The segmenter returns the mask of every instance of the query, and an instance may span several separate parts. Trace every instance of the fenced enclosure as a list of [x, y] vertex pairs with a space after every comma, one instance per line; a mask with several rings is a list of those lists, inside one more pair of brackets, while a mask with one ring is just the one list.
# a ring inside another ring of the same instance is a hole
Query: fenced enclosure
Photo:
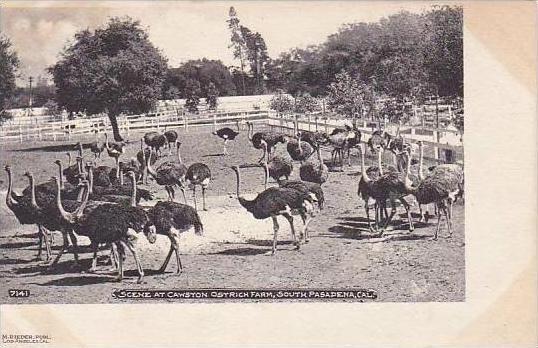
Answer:
[[[118, 117], [118, 125], [120, 132], [128, 138], [131, 134], [153, 130], [182, 129], [187, 133], [191, 127], [206, 127], [212, 131], [224, 126], [244, 128], [247, 121], [263, 124], [274, 130], [292, 132], [295, 126], [298, 130], [330, 132], [334, 129], [342, 126], [343, 119], [335, 116], [321, 113], [279, 115], [270, 110], [238, 110], [223, 112], [206, 112], [198, 114], [183, 113], [181, 109], [169, 106], [161, 108], [158, 112], [136, 115], [122, 116]], [[78, 118], [73, 120], [25, 123], [0, 127], [0, 144], [33, 141], [68, 141], [73, 139], [93, 137], [102, 140], [104, 133], [113, 131], [108, 116]], [[434, 148], [431, 160], [443, 162], [463, 161], [463, 147], [462, 136], [459, 132], [449, 129], [401, 125], [400, 133], [406, 141], [411, 142], [423, 141], [425, 145]], [[376, 121], [358, 119], [357, 127], [363, 135], [362, 141], [366, 142], [374, 130], [379, 126]], [[395, 135], [397, 125], [392, 123], [386, 123], [384, 129]]]

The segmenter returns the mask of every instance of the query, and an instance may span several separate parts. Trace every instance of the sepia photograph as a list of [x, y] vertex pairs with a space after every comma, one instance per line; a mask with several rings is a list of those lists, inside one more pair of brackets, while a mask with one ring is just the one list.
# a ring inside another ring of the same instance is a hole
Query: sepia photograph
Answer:
[[537, 287], [537, 74], [538, 52], [536, 3], [528, 1], [291, 1], [0, 0], [0, 346], [9, 348], [46, 347], [210, 347], [299, 346], [428, 348], [433, 347], [537, 347]]
[[297, 6], [284, 3], [224, 3], [164, 2], [149, 7], [121, 1], [103, 8], [79, 1], [64, 7], [35, 3], [0, 8], [1, 47], [0, 136], [0, 276], [3, 286], [1, 304], [40, 304], [208, 301], [312, 301], [465, 302], [465, 184], [464, 139], [463, 8], [457, 4], [389, 3], [364, 11], [346, 11], [346, 4], [332, 8], [315, 3], [307, 17], [293, 23]]

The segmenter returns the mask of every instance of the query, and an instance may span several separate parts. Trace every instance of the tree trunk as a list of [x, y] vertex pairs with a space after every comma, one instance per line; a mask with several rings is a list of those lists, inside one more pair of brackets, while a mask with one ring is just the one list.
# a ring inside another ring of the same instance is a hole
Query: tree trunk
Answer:
[[114, 113], [108, 113], [109, 120], [110, 120], [113, 132], [114, 138], [115, 141], [119, 142], [123, 141], [123, 139], [120, 134], [119, 131], [117, 120], [117, 115]]

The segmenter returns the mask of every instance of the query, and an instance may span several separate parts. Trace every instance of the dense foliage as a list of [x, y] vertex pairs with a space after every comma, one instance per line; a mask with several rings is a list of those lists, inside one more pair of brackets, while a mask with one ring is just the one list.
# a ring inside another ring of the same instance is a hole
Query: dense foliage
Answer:
[[236, 88], [231, 74], [227, 67], [219, 60], [209, 60], [204, 58], [200, 60], [191, 60], [184, 63], [179, 67], [169, 69], [166, 78], [163, 89], [164, 91], [163, 99], [169, 99], [186, 98], [189, 93], [187, 85], [193, 81], [197, 81], [201, 89], [201, 95], [207, 97], [208, 90], [211, 83], [216, 88], [218, 95], [228, 96], [236, 94]]
[[442, 96], [463, 96], [463, 12], [461, 7], [436, 6], [421, 15], [403, 11], [373, 23], [356, 23], [344, 25], [337, 33], [330, 35], [324, 43], [304, 49], [295, 49], [285, 52], [269, 63], [266, 74], [269, 86], [274, 89], [281, 88], [294, 95], [300, 92], [308, 92], [314, 95], [325, 95], [329, 90], [329, 86], [339, 73], [345, 70], [350, 74], [360, 78], [359, 83], [371, 85], [377, 93], [392, 97], [417, 96], [437, 93]]
[[16, 88], [15, 82], [16, 74], [19, 64], [19, 60], [17, 55], [11, 48], [11, 42], [6, 38], [0, 37], [0, 124], [11, 118], [11, 115], [5, 112], [7, 103], [14, 93]]
[[65, 48], [60, 59], [50, 70], [53, 75], [56, 88], [56, 102], [69, 112], [85, 112], [86, 114], [107, 113], [112, 124], [115, 140], [122, 141], [115, 118], [122, 113], [141, 113], [150, 111], [162, 94], [162, 86], [167, 70], [167, 61], [149, 40], [147, 34], [138, 21], [126, 18], [112, 18], [106, 27], [99, 28], [94, 31], [84, 30], [76, 34], [74, 42]]

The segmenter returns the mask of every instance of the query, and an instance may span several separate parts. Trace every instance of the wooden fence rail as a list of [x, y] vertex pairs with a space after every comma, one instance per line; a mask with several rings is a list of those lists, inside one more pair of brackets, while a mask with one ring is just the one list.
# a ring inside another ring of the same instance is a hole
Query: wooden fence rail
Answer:
[[[234, 128], [238, 124], [243, 129], [247, 121], [265, 124], [271, 128], [286, 132], [293, 132], [295, 122], [300, 130], [330, 132], [335, 128], [342, 125], [343, 119], [335, 117], [327, 117], [320, 114], [300, 115], [279, 115], [269, 110], [244, 110], [193, 115], [179, 113], [174, 110], [166, 110], [158, 113], [125, 116], [118, 118], [118, 125], [120, 132], [128, 137], [133, 133], [143, 132], [151, 130], [165, 131], [165, 129], [180, 128], [187, 132], [192, 127], [209, 127], [213, 130], [226, 126]], [[93, 118], [82, 118], [73, 120], [0, 127], [0, 143], [35, 141], [63, 141], [84, 136], [94, 137], [102, 140], [102, 135], [106, 132], [111, 132], [111, 126], [107, 117], [95, 117]], [[452, 130], [421, 127], [401, 126], [400, 133], [408, 142], [416, 142], [421, 140], [428, 146], [435, 148], [433, 160], [440, 160], [442, 151], [454, 151], [457, 157], [463, 159], [463, 145], [457, 132]], [[378, 124], [372, 120], [359, 120], [356, 125], [363, 135], [362, 139], [366, 142]], [[395, 130], [397, 125], [389, 123], [385, 125], [388, 129]], [[436, 141], [445, 137], [450, 136], [450, 141]]]

